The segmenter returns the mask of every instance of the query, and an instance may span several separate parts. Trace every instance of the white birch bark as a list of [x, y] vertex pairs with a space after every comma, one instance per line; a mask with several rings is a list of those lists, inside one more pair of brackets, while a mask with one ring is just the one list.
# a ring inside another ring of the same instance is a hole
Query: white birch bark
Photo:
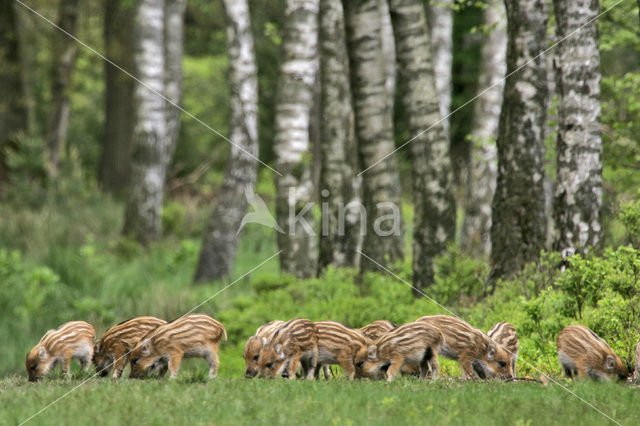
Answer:
[[[599, 248], [602, 237], [601, 209], [602, 205], [602, 154], [600, 92], [600, 61], [597, 37], [598, 22], [596, 20], [557, 45], [556, 76], [556, 88], [558, 95], [557, 167], [554, 211], [557, 234], [555, 248], [559, 250], [570, 248], [583, 253], [590, 248]], [[597, 17], [599, 10], [599, 0], [554, 0], [558, 39], [563, 38], [573, 33], [588, 22]]]
[[[451, 104], [453, 48], [453, 0], [428, 0], [428, 18], [433, 59], [435, 79], [440, 103], [440, 113], [442, 117], [447, 117], [450, 112]], [[443, 121], [445, 133], [449, 135], [449, 121], [448, 118]]]
[[310, 277], [316, 273], [317, 256], [315, 226], [310, 204], [315, 198], [311, 173], [309, 129], [314, 87], [318, 65], [317, 51], [318, 37], [318, 20], [319, 0], [286, 0], [284, 33], [281, 48], [281, 60], [277, 88], [275, 114], [275, 139], [274, 143], [275, 169], [283, 175], [276, 175], [276, 219], [283, 232], [278, 234], [278, 245], [281, 250], [280, 259], [281, 270], [299, 277]]
[[[397, 159], [392, 153], [395, 147], [393, 136], [393, 121], [387, 91], [385, 87], [386, 75], [382, 53], [380, 8], [377, 0], [365, 0], [359, 1], [343, 0], [347, 37], [347, 42], [356, 133], [361, 167], [366, 170], [362, 176], [364, 206], [367, 214], [366, 234], [363, 244], [364, 250], [368, 256], [383, 264], [396, 262], [403, 257], [403, 230], [401, 214], [395, 214], [401, 211], [401, 193]], [[369, 261], [362, 261], [362, 268], [366, 270], [376, 270], [377, 266]], [[396, 220], [377, 221], [384, 216], [392, 217]]]
[[[434, 283], [434, 258], [446, 251], [446, 244], [453, 240], [455, 232], [455, 207], [448, 139], [441, 122], [436, 125], [441, 119], [426, 18], [422, 2], [418, 0], [389, 0], [391, 14], [396, 44], [396, 52], [399, 74], [399, 88], [411, 135], [414, 139], [410, 145], [413, 176], [414, 223], [413, 240], [413, 286], [417, 289], [425, 289]], [[420, 297], [420, 292], [416, 290], [414, 294]]]
[[135, 111], [132, 143], [131, 178], [125, 214], [124, 233], [142, 244], [147, 244], [160, 238], [162, 229], [161, 217], [166, 169], [167, 136], [166, 109], [165, 100], [156, 93], [164, 93], [165, 76], [164, 41], [164, 0], [141, 0], [136, 11], [134, 43], [134, 58], [136, 77], [148, 87], [139, 84], [135, 86], [134, 97]]
[[347, 214], [345, 206], [352, 202], [359, 202], [358, 180], [355, 176], [357, 162], [354, 153], [353, 116], [344, 23], [343, 7], [340, 0], [320, 0], [320, 42], [321, 108], [320, 149], [321, 153], [320, 196], [322, 213], [319, 249], [319, 271], [329, 265], [337, 267], [352, 267], [357, 266], [359, 248], [361, 241], [359, 214]]
[[546, 0], [506, 0], [508, 45], [507, 50], [507, 75], [525, 64], [529, 63], [505, 81], [503, 105], [501, 111], [497, 144], [498, 152], [498, 179], [492, 207], [492, 220], [491, 237], [492, 249], [491, 258], [492, 268], [488, 283], [492, 291], [498, 278], [510, 276], [526, 264], [537, 259], [541, 250], [545, 247], [547, 219], [545, 213], [544, 181], [545, 177], [544, 166], [546, 115], [548, 95], [546, 61], [541, 57], [528, 63], [543, 52], [547, 46], [546, 30], [549, 8]]
[[227, 22], [227, 41], [229, 60], [229, 79], [231, 90], [230, 102], [231, 108], [230, 138], [233, 143], [222, 187], [205, 233], [194, 280], [200, 282], [229, 276], [232, 272], [235, 261], [239, 236], [237, 235], [248, 206], [246, 195], [253, 193], [257, 174], [257, 161], [245, 152], [258, 156], [258, 126], [257, 122], [258, 104], [258, 91], [257, 70], [253, 37], [251, 32], [249, 6], [247, 0], [223, 0]]
[[[71, 78], [75, 62], [77, 43], [66, 34], [55, 31], [53, 52], [51, 99], [52, 109], [50, 114], [47, 135], [47, 167], [50, 176], [55, 178], [58, 172], [61, 154], [66, 143], [71, 106], [69, 96]], [[58, 26], [71, 35], [76, 35], [78, 8], [79, 0], [60, 0]]]
[[467, 179], [465, 214], [461, 235], [462, 245], [467, 252], [480, 257], [488, 257], [491, 250], [491, 206], [496, 186], [497, 174], [497, 149], [496, 144], [506, 68], [506, 50], [507, 44], [506, 21], [506, 13], [503, 0], [491, 0], [484, 11], [483, 25], [490, 31], [482, 42], [478, 92], [490, 89], [475, 101], [471, 137], [470, 171]]

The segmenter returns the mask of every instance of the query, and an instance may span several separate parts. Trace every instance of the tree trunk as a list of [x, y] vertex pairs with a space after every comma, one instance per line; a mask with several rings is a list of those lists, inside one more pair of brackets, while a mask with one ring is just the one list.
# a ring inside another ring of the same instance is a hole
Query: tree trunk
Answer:
[[330, 265], [337, 267], [357, 267], [359, 242], [361, 238], [359, 214], [346, 214], [345, 206], [351, 202], [359, 202], [358, 189], [354, 172], [357, 165], [354, 159], [353, 117], [345, 34], [343, 8], [340, 0], [321, 0], [320, 5], [321, 115], [321, 160], [320, 191], [322, 206], [322, 221], [319, 249], [319, 271]]
[[197, 282], [219, 279], [232, 273], [237, 251], [238, 233], [244, 216], [247, 210], [247, 196], [253, 192], [257, 173], [257, 161], [238, 148], [240, 147], [254, 156], [258, 157], [258, 128], [257, 124], [258, 96], [257, 72], [253, 38], [251, 31], [249, 9], [247, 0], [223, 0], [227, 23], [227, 41], [229, 60], [229, 78], [231, 90], [230, 100], [231, 108], [230, 138], [236, 146], [232, 145], [222, 188], [205, 234], [194, 279]]
[[[377, 0], [367, 0], [359, 1], [343, 0], [345, 16], [351, 85], [355, 120], [356, 135], [361, 166], [365, 171], [363, 178], [363, 189], [364, 207], [367, 214], [366, 233], [363, 244], [368, 256], [383, 264], [395, 262], [403, 258], [403, 234], [401, 212], [401, 191], [397, 160], [394, 155], [386, 156], [392, 153], [395, 147], [393, 136], [393, 125], [391, 112], [385, 87], [385, 73], [380, 34], [380, 14]], [[362, 263], [363, 270], [376, 270], [377, 266], [368, 260]]]
[[131, 179], [125, 215], [124, 234], [145, 245], [160, 238], [162, 229], [161, 214], [162, 210], [166, 169], [166, 153], [168, 149], [166, 106], [165, 101], [158, 93], [164, 93], [165, 74], [164, 43], [164, 0], [142, 0], [138, 3], [134, 29], [134, 57], [136, 76], [145, 85], [137, 84], [134, 91], [134, 103], [135, 107], [132, 143], [131, 170]]
[[[165, 0], [165, 27], [164, 31], [165, 43], [165, 96], [173, 103], [180, 105], [182, 96], [182, 68], [184, 37], [184, 16], [187, 0]], [[173, 105], [166, 103], [167, 129], [167, 139], [165, 157], [165, 164], [167, 168], [170, 166], [177, 144], [180, 130], [180, 123], [181, 111]]]
[[497, 172], [497, 150], [495, 141], [498, 134], [498, 127], [503, 95], [506, 60], [507, 37], [506, 30], [506, 13], [503, 0], [492, 0], [487, 6], [484, 12], [484, 25], [491, 31], [484, 40], [481, 50], [481, 59], [478, 92], [490, 89], [475, 101], [471, 137], [471, 158], [470, 171], [467, 178], [465, 214], [461, 234], [462, 246], [467, 252], [476, 256], [488, 258], [491, 251], [491, 206], [496, 186]]
[[280, 259], [281, 270], [301, 278], [313, 276], [316, 271], [317, 256], [316, 249], [316, 239], [311, 204], [314, 199], [314, 191], [311, 174], [309, 133], [310, 113], [313, 102], [312, 96], [318, 65], [317, 54], [318, 0], [287, 0], [284, 32], [281, 48], [281, 60], [277, 85], [274, 152], [276, 159], [274, 168], [283, 175], [276, 175], [276, 215], [279, 226], [284, 232], [278, 233], [278, 245], [281, 250]]
[[381, 24], [381, 34], [382, 50], [385, 72], [385, 82], [390, 110], [393, 118], [393, 112], [396, 89], [396, 66], [395, 43], [389, 8], [387, 0], [378, 0], [380, 10]]
[[0, 82], [0, 140], [0, 193], [9, 179], [9, 167], [7, 163], [7, 155], [9, 150], [14, 148], [18, 138], [26, 130], [27, 122], [27, 108], [21, 70], [21, 54], [18, 36], [16, 11], [13, 0], [0, 0]]
[[[451, 107], [451, 90], [453, 51], [453, 0], [430, 0], [428, 3], [428, 19], [433, 59], [433, 66], [435, 77], [436, 86], [439, 98], [440, 113], [442, 117], [447, 117]], [[449, 119], [447, 118], [442, 122], [446, 133], [449, 134]]]
[[[510, 276], [527, 263], [538, 258], [540, 250], [544, 248], [546, 226], [544, 190], [544, 143], [547, 100], [547, 73], [545, 59], [541, 57], [528, 64], [506, 80], [497, 141], [498, 155], [498, 180], [492, 208], [492, 268], [488, 284], [492, 291], [498, 278]], [[546, 48], [546, 27], [548, 16], [548, 8], [546, 0], [506, 0], [508, 44], [507, 49], [507, 75], [541, 53]]]
[[[601, 211], [602, 203], [602, 141], [600, 131], [601, 119], [599, 54], [597, 36], [597, 19], [557, 46], [556, 77], [556, 88], [558, 96], [557, 177], [554, 206], [554, 211], [557, 233], [555, 248], [559, 250], [570, 248], [583, 253], [590, 247], [597, 249], [601, 245], [602, 233]], [[597, 16], [599, 12], [599, 2], [595, 0], [554, 0], [558, 39], [564, 38]]]
[[[413, 243], [413, 284], [415, 289], [423, 289], [429, 287], [434, 281], [434, 258], [446, 251], [446, 244], [454, 238], [456, 217], [448, 139], [442, 123], [436, 124], [441, 118], [434, 73], [429, 35], [424, 9], [421, 0], [389, 0], [390, 9], [396, 43], [396, 53], [398, 65], [401, 97], [412, 137], [417, 137], [410, 143], [413, 178], [414, 220]], [[419, 296], [420, 292], [414, 291], [415, 296]], [[431, 127], [429, 131], [423, 131]]]
[[[134, 122], [133, 118], [134, 114], [133, 95], [136, 83], [133, 79], [109, 63], [105, 61], [105, 123], [101, 157], [98, 168], [98, 181], [103, 188], [114, 193], [120, 193], [126, 189], [129, 180], [131, 161], [131, 142]], [[130, 72], [134, 72], [133, 54], [130, 49], [133, 44], [132, 30], [135, 12], [133, 3], [126, 0], [106, 0], [104, 12], [104, 39], [106, 56], [117, 65]]]
[[[58, 173], [61, 154], [66, 142], [70, 111], [70, 103], [69, 96], [71, 79], [77, 50], [77, 43], [66, 34], [56, 30], [53, 34], [54, 39], [52, 71], [51, 103], [52, 107], [48, 126], [47, 139], [48, 157], [47, 166], [50, 177], [55, 177]], [[59, 4], [59, 15], [58, 26], [71, 35], [75, 35], [76, 31], [79, 0], [61, 0]]]

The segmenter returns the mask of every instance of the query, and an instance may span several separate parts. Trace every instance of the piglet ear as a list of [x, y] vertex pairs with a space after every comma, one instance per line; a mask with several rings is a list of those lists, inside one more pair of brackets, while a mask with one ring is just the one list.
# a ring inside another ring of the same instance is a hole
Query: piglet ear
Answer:
[[616, 362], [615, 358], [611, 355], [608, 355], [606, 361], [606, 369], [609, 371], [614, 371], [616, 366]]
[[369, 361], [372, 361], [376, 359], [377, 355], [377, 348], [374, 344], [367, 349], [367, 356]]
[[497, 349], [495, 345], [491, 344], [488, 349], [487, 354], [487, 359], [489, 360], [493, 360], [495, 356]]
[[95, 343], [94, 348], [94, 354], [99, 354], [101, 349], [101, 345], [102, 341], [100, 340], [99, 340]]
[[282, 344], [277, 344], [275, 348], [275, 350], [279, 360], [284, 360], [285, 356]]
[[40, 361], [44, 361], [48, 358], [48, 354], [45, 348], [46, 347], [41, 346], [38, 350], [38, 356], [40, 360]]
[[261, 340], [262, 345], [265, 346], [266, 346], [268, 342], [266, 338], [264, 337], [262, 337]]
[[151, 351], [150, 348], [150, 344], [148, 340], [147, 340], [145, 341], [144, 341], [141, 347], [141, 353], [143, 356], [147, 356], [149, 355]]

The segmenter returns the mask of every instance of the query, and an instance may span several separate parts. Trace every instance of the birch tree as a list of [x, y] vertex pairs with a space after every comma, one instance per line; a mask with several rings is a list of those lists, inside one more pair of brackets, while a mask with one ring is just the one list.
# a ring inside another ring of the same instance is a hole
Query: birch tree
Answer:
[[381, 34], [382, 51], [385, 73], [385, 85], [387, 92], [389, 107], [393, 113], [394, 104], [396, 89], [396, 66], [395, 43], [389, 8], [387, 0], [378, 0], [380, 11], [381, 27], [380, 36]]
[[231, 110], [230, 121], [230, 139], [233, 143], [228, 161], [222, 188], [216, 200], [216, 205], [210, 218], [201, 249], [194, 281], [200, 282], [229, 276], [232, 272], [237, 251], [238, 239], [237, 233], [247, 209], [247, 194], [251, 194], [255, 185], [257, 172], [257, 161], [249, 155], [258, 156], [258, 128], [257, 124], [258, 98], [257, 71], [253, 37], [251, 32], [249, 6], [247, 0], [223, 0], [226, 19], [227, 45], [229, 60], [230, 104]]
[[[451, 105], [451, 91], [453, 52], [453, 0], [428, 0], [427, 5], [430, 37], [436, 86], [439, 98], [440, 111], [441, 117], [447, 117], [450, 111]], [[445, 132], [449, 134], [449, 121], [448, 118], [443, 121]]]
[[[165, 15], [164, 36], [165, 40], [164, 44], [165, 48], [165, 81], [164, 94], [173, 104], [180, 104], [182, 96], [182, 67], [184, 36], [184, 16], [187, 0], [165, 0]], [[178, 138], [180, 130], [180, 123], [181, 111], [169, 102], [165, 103], [167, 122], [167, 136], [165, 158], [165, 166], [169, 167], [178, 142]]]
[[[50, 176], [55, 177], [58, 172], [61, 154], [66, 143], [70, 112], [70, 102], [69, 95], [71, 79], [74, 66], [77, 48], [77, 42], [61, 31], [57, 31], [53, 33], [54, 42], [52, 60], [51, 110], [47, 134], [47, 153], [48, 158], [47, 165]], [[72, 36], [76, 33], [79, 0], [61, 0], [59, 4], [59, 11], [58, 26]]]
[[413, 243], [413, 288], [421, 289], [432, 285], [434, 277], [434, 258], [445, 251], [447, 242], [453, 239], [455, 232], [455, 205], [452, 181], [452, 172], [449, 155], [449, 143], [441, 119], [426, 18], [422, 2], [418, 0], [389, 0], [395, 38], [401, 98], [406, 112], [409, 129], [414, 140], [410, 143], [413, 178], [414, 220]]
[[[360, 162], [363, 169], [363, 203], [367, 214], [366, 233], [363, 244], [366, 254], [378, 262], [384, 263], [397, 261], [403, 257], [403, 247], [400, 191], [400, 182], [396, 156], [392, 155], [394, 147], [392, 115], [385, 86], [385, 70], [382, 56], [380, 14], [377, 0], [366, 0], [358, 1], [342, 0], [345, 13], [345, 21], [356, 134]], [[362, 261], [362, 269], [376, 270], [376, 265], [369, 261]]]
[[545, 176], [544, 167], [544, 144], [547, 98], [547, 70], [544, 58], [539, 56], [546, 48], [546, 27], [548, 16], [548, 6], [546, 0], [507, 0], [505, 4], [507, 13], [507, 75], [520, 69], [506, 80], [497, 141], [498, 155], [498, 180], [492, 208], [492, 227], [491, 231], [492, 247], [491, 259], [492, 267], [489, 283], [492, 290], [497, 278], [510, 276], [525, 264], [538, 258], [540, 250], [545, 246], [546, 230], [545, 204], [543, 184]]
[[356, 266], [360, 239], [359, 211], [355, 215], [345, 207], [352, 202], [359, 202], [358, 179], [354, 176], [357, 164], [354, 160], [355, 144], [353, 136], [353, 117], [345, 34], [343, 8], [340, 0], [320, 0], [320, 7], [321, 113], [321, 158], [320, 191], [322, 206], [321, 233], [319, 248], [319, 270], [331, 265], [338, 267], [345, 266]]
[[491, 0], [484, 11], [483, 24], [489, 32], [484, 39], [481, 50], [481, 60], [478, 89], [479, 93], [486, 91], [475, 101], [471, 134], [471, 153], [470, 170], [467, 181], [465, 213], [461, 235], [462, 245], [466, 251], [480, 257], [488, 257], [491, 250], [491, 206], [496, 186], [497, 174], [497, 148], [495, 142], [497, 136], [502, 100], [506, 67], [506, 48], [507, 44], [506, 23], [506, 13], [503, 0]]
[[[105, 62], [105, 115], [104, 136], [102, 142], [102, 150], [98, 167], [98, 179], [102, 188], [118, 194], [126, 189], [129, 178], [131, 162], [131, 143], [133, 131], [134, 115], [133, 95], [136, 81], [108, 62]], [[133, 43], [132, 30], [135, 13], [135, 6], [127, 0], [105, 0], [104, 15], [104, 36], [105, 52], [108, 59], [129, 72], [134, 72], [133, 54], [131, 48]]]
[[317, 55], [318, 33], [318, 0], [286, 0], [286, 7], [276, 99], [275, 114], [275, 133], [274, 137], [275, 169], [282, 175], [276, 174], [276, 219], [279, 226], [284, 232], [278, 233], [278, 245], [281, 250], [280, 259], [281, 270], [299, 277], [309, 277], [316, 273], [317, 256], [315, 227], [311, 209], [314, 198], [314, 191], [311, 174], [309, 129], [310, 125], [310, 113], [313, 103], [313, 91], [318, 65]]
[[144, 84], [135, 84], [134, 103], [135, 107], [132, 143], [131, 170], [131, 179], [125, 214], [124, 233], [143, 244], [147, 244], [161, 237], [161, 219], [166, 171], [166, 154], [168, 147], [166, 106], [165, 101], [159, 94], [164, 93], [165, 77], [164, 22], [165, 0], [141, 0], [137, 5], [134, 30], [134, 53], [135, 75]]
[[13, 0], [0, 0], [0, 80], [3, 84], [0, 84], [0, 193], [9, 178], [9, 168], [7, 162], [7, 156], [8, 152], [16, 142], [18, 137], [27, 129], [27, 108], [21, 69], [21, 51], [18, 36], [16, 11]]
[[557, 27], [557, 35], [559, 39], [572, 35], [557, 46], [556, 75], [556, 89], [558, 96], [557, 177], [554, 206], [554, 212], [557, 232], [556, 249], [561, 250], [568, 248], [584, 253], [590, 246], [596, 248], [601, 244], [602, 232], [601, 212], [602, 202], [602, 151], [600, 101], [600, 62], [597, 37], [597, 19], [577, 32], [580, 27], [597, 17], [599, 10], [599, 0], [555, 0], [554, 5]]

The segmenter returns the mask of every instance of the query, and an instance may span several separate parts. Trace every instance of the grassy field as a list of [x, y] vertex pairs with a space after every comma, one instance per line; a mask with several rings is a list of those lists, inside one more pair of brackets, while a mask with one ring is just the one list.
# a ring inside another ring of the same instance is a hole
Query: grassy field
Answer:
[[[174, 380], [91, 380], [30, 420], [30, 424], [240, 424], [429, 424], [527, 425], [577, 424], [584, 425], [614, 423], [560, 387], [555, 385], [545, 386], [535, 383], [463, 382], [447, 379], [434, 383], [402, 378], [393, 383], [362, 381], [351, 383], [343, 379], [313, 382], [276, 380], [272, 381], [235, 378], [220, 378], [207, 382], [200, 374], [186, 372]], [[80, 378], [51, 380], [32, 385], [20, 376], [0, 380], [0, 423], [19, 424], [81, 383]], [[640, 423], [640, 389], [613, 384], [585, 382], [567, 385], [571, 390], [620, 423], [631, 425]]]

